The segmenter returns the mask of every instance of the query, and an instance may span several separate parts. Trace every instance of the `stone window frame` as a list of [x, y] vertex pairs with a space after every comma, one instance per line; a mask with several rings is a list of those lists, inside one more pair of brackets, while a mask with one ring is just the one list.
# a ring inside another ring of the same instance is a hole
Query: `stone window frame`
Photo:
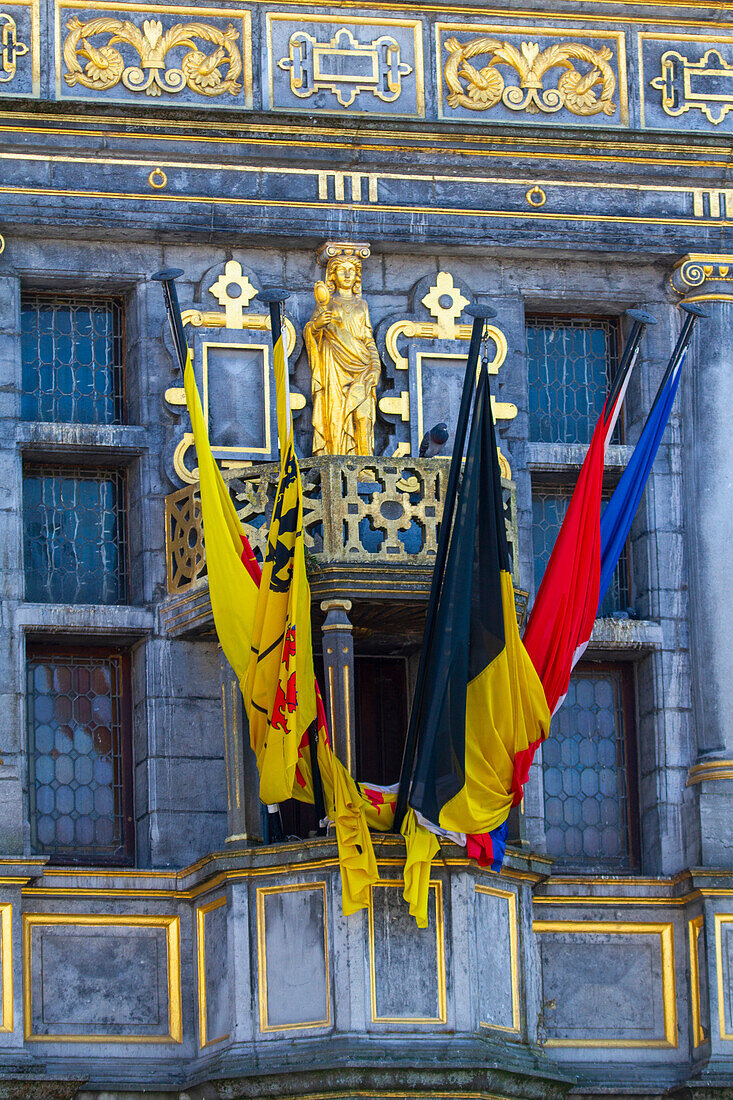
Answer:
[[[98, 638], [64, 635], [58, 640], [46, 634], [35, 634], [26, 638], [24, 661], [26, 675], [31, 660], [42, 657], [87, 658], [91, 656], [119, 658], [120, 674], [119, 711], [120, 741], [120, 758], [122, 801], [120, 808], [122, 827], [122, 854], [107, 856], [84, 849], [78, 857], [44, 851], [52, 865], [134, 866], [136, 857], [135, 769], [134, 754], [132, 653], [130, 646]], [[32, 820], [33, 802], [31, 788], [33, 772], [30, 739], [30, 713], [27, 680], [24, 689], [26, 694], [24, 739], [27, 758], [27, 787], [26, 800], [29, 824]]]

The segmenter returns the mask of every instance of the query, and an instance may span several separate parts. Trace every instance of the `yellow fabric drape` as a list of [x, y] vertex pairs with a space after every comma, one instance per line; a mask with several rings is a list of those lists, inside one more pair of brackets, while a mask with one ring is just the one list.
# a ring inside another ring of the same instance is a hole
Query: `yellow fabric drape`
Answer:
[[414, 917], [419, 928], [428, 928], [428, 917], [427, 913], [431, 864], [440, 847], [437, 836], [418, 822], [414, 810], [408, 808], [403, 820], [401, 831], [406, 843], [406, 860], [404, 870], [404, 887], [403, 896], [409, 907], [410, 914]]

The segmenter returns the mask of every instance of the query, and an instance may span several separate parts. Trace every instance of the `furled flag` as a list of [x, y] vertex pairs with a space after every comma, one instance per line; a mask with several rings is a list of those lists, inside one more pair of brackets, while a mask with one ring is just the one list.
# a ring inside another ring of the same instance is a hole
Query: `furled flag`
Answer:
[[598, 606], [602, 603], [611, 582], [613, 574], [627, 539], [663, 435], [676, 396], [686, 352], [685, 350], [676, 363], [671, 363], [672, 369], [663, 379], [631, 458], [601, 516], [601, 559]]
[[442, 585], [426, 662], [425, 686], [418, 722], [418, 750], [409, 802], [422, 820], [471, 838], [471, 853], [494, 863], [503, 853], [503, 836], [514, 797], [515, 760], [546, 735], [550, 719], [542, 684], [519, 636], [508, 553], [497, 451], [486, 368], [482, 365], [476, 392], [473, 419]]
[[[606, 450], [616, 424], [627, 385], [632, 361], [621, 386], [615, 385], [612, 400], [605, 403], [598, 420], [566, 514], [555, 543], [523, 635], [524, 643], [543, 684], [551, 714], [558, 709], [566, 695], [571, 672], [588, 645], [599, 605], [601, 562], [601, 505], [603, 476]], [[515, 791], [519, 802], [539, 740], [516, 762]]]
[[315, 728], [318, 739], [316, 751], [328, 816], [335, 824], [341, 870], [343, 910], [347, 914], [368, 905], [371, 885], [379, 878], [373, 848], [364, 812], [364, 801], [354, 781], [331, 750], [324, 710], [314, 675], [311, 630], [311, 602], [303, 544], [303, 501], [299, 465], [295, 454], [289, 396], [287, 360], [282, 330], [276, 337], [274, 352], [278, 429], [281, 455], [280, 476], [269, 532], [252, 633], [250, 666], [243, 696], [250, 724], [250, 739], [258, 762], [261, 801], [274, 804], [292, 797], [313, 803], [310, 739]]
[[250, 646], [260, 574], [260, 568], [240, 522], [228, 491], [211, 451], [208, 432], [189, 352], [184, 371], [184, 387], [198, 459], [202, 516], [204, 529], [210, 597], [217, 633], [224, 652], [243, 686], [250, 661]]

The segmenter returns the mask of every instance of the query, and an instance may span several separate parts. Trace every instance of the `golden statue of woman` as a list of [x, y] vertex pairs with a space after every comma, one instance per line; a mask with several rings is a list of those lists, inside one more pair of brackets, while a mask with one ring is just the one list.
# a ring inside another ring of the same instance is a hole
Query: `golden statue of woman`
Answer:
[[374, 340], [367, 304], [361, 297], [361, 259], [340, 255], [330, 258], [326, 269], [325, 282], [317, 282], [314, 291], [317, 305], [303, 332], [312, 375], [313, 429], [313, 455], [373, 455], [376, 406], [376, 390], [382, 367]]

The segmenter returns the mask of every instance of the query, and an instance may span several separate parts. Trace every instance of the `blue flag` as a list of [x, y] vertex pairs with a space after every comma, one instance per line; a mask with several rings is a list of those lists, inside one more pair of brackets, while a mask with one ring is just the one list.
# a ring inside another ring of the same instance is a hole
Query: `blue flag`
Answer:
[[615, 569], [627, 538], [661, 441], [675, 398], [685, 356], [685, 352], [676, 367], [658, 392], [632, 456], [616, 488], [601, 517], [601, 572], [599, 608], [607, 592]]

